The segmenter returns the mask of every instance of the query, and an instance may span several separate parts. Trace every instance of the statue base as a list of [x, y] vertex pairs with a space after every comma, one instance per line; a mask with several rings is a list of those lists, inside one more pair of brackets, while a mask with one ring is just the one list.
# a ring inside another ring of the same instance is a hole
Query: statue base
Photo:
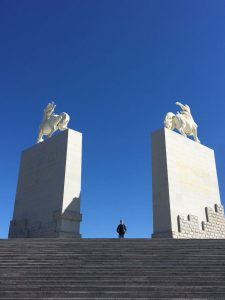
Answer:
[[223, 208], [221, 204], [217, 176], [214, 154], [213, 150], [207, 147], [168, 129], [164, 128], [152, 134], [152, 170], [153, 192], [153, 224], [154, 232], [152, 237], [179, 238], [225, 238], [225, 220]]
[[60, 133], [41, 143], [35, 145], [30, 148], [23, 151], [21, 159], [13, 218], [10, 224], [9, 233], [9, 238], [44, 237], [81, 237], [80, 232], [80, 223], [82, 219], [80, 212], [81, 173], [82, 138], [82, 134], [73, 130], [69, 129]]

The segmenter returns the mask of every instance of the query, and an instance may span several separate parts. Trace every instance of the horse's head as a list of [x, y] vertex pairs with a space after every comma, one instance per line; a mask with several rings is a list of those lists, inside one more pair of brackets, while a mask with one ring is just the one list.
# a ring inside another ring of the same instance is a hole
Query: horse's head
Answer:
[[62, 131], [67, 129], [67, 126], [70, 119], [69, 115], [66, 113], [64, 112], [59, 115], [60, 117], [61, 115], [61, 119], [59, 123], [58, 122], [58, 126], [59, 130], [60, 130]]
[[174, 113], [170, 112], [168, 112], [165, 117], [164, 122], [164, 126], [169, 129], [173, 128], [172, 127], [172, 122], [174, 115]]

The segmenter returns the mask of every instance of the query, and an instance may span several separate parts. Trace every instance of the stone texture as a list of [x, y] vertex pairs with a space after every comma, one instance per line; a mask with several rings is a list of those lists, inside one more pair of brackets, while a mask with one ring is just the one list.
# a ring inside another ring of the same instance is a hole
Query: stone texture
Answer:
[[147, 300], [151, 299], [160, 300], [180, 300], [184, 299], [195, 300], [225, 299], [224, 269], [225, 261], [224, 251], [225, 247], [225, 240], [195, 239], [190, 240], [180, 239], [85, 239], [50, 239], [18, 239], [0, 240], [0, 300], [7, 300], [96, 300], [131, 300]]
[[81, 174], [82, 136], [82, 134], [73, 130], [69, 129], [41, 143], [35, 145], [27, 149], [22, 152], [18, 182], [14, 210], [13, 219], [10, 224], [9, 237], [80, 237], [80, 222], [82, 217], [80, 213]]
[[205, 209], [206, 217], [207, 221], [203, 221], [200, 225], [197, 216], [189, 215], [186, 217], [178, 215], [178, 232], [173, 232], [172, 237], [175, 238], [186, 238], [209, 239], [207, 238], [214, 239], [225, 239], [225, 221], [224, 210], [222, 205], [215, 204], [214, 209], [207, 207]]
[[[164, 128], [154, 133], [152, 137], [152, 170], [153, 192], [153, 226], [154, 230], [153, 237], [174, 237], [179, 238], [186, 237], [193, 238], [203, 234], [200, 230], [201, 224], [205, 224], [205, 232], [210, 227], [217, 225], [212, 219], [221, 220], [223, 217], [219, 191], [215, 161], [214, 155], [214, 151], [179, 134], [168, 129]], [[211, 233], [210, 237], [217, 238], [218, 234], [213, 233], [211, 228]], [[206, 206], [209, 213], [206, 215]], [[217, 211], [214, 210], [216, 204]], [[210, 214], [213, 214], [212, 218]], [[210, 221], [206, 218], [210, 218]]]

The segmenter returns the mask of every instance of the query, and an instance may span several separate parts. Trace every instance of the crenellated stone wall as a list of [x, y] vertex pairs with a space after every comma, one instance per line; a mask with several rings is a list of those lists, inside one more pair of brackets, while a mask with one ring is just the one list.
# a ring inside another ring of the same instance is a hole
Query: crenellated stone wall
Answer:
[[178, 228], [178, 232], [172, 232], [172, 236], [173, 238], [200, 239], [225, 239], [225, 221], [224, 210], [223, 205], [215, 204], [214, 209], [207, 207], [205, 208], [206, 220], [208, 221], [199, 223], [198, 217], [193, 215], [188, 215], [186, 219], [184, 216], [178, 215], [177, 220]]

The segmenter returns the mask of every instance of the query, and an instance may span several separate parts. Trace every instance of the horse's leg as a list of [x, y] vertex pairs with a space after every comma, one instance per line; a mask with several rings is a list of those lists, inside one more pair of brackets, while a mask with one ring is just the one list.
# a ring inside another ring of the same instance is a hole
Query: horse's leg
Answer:
[[176, 128], [173, 123], [174, 122], [171, 122], [172, 124], [170, 129], [173, 130]]
[[47, 136], [47, 138], [50, 138], [56, 130], [57, 129], [52, 129], [52, 130]]
[[186, 136], [186, 135], [184, 131], [185, 125], [186, 125], [182, 118], [177, 116], [176, 115], [173, 119], [174, 126], [185, 138]]
[[193, 133], [194, 140], [199, 143], [201, 143], [199, 139], [198, 140], [197, 132], [197, 128], [194, 128], [192, 133]]
[[187, 137], [187, 135], [186, 135], [184, 130], [186, 125], [186, 124], [183, 120], [179, 120], [181, 121], [180, 124], [180, 128], [179, 126], [178, 131], [185, 137]]
[[37, 143], [39, 143], [43, 141], [43, 137], [42, 139], [43, 135], [42, 131], [40, 128], [38, 135]]
[[184, 137], [188, 137], [187, 136], [185, 133], [183, 128], [179, 128], [178, 130]]

